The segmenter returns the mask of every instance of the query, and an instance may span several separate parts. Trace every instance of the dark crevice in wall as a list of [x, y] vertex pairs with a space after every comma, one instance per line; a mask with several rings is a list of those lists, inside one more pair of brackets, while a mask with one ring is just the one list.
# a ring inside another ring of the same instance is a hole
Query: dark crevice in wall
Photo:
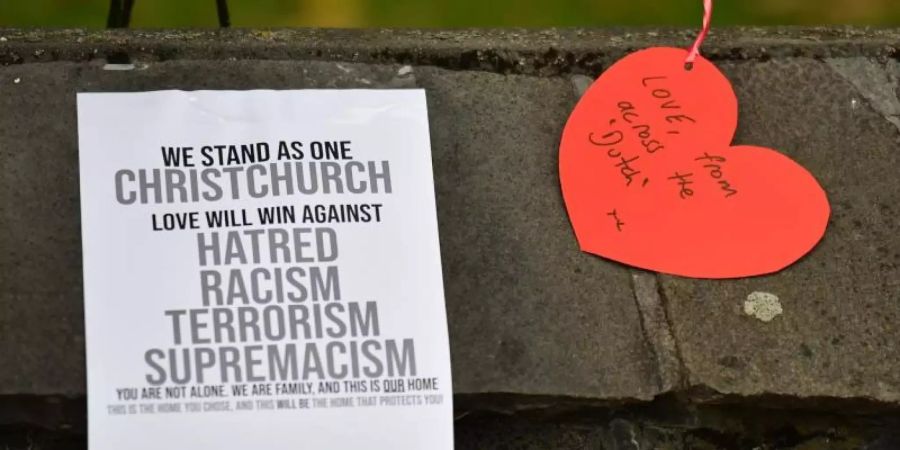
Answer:
[[[455, 423], [456, 445], [458, 449], [510, 448], [599, 449], [665, 448], [677, 450], [698, 449], [799, 449], [818, 448], [843, 449], [900, 449], [900, 411], [888, 410], [851, 413], [855, 407], [847, 402], [830, 412], [807, 408], [777, 408], [784, 402], [761, 403], [755, 406], [724, 403], [691, 403], [676, 395], [663, 395], [651, 402], [595, 403], [578, 399], [500, 394], [455, 395], [456, 410], [466, 410], [467, 414], [458, 414]], [[63, 421], [51, 424], [22, 420], [11, 422], [0, 420], [0, 447], [11, 450], [80, 450], [86, 448], [83, 398], [66, 399], [35, 396], [0, 397], [0, 412], [15, 406], [36, 411], [41, 409], [72, 408], [68, 413], [77, 415], [78, 424]], [[5, 420], [12, 418], [0, 415]]]

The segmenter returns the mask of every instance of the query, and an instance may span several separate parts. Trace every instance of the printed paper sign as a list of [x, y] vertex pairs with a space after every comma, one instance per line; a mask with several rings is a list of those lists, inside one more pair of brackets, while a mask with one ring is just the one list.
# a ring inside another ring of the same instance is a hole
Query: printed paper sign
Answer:
[[294, 91], [174, 91], [78, 94], [78, 113], [88, 378], [89, 444], [91, 450], [154, 449], [452, 449], [452, 388], [425, 95], [422, 90], [302, 90]]

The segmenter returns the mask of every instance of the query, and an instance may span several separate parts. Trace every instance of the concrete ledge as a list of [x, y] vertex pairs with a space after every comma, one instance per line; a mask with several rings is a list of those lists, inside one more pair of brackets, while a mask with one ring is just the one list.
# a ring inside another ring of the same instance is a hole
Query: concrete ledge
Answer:
[[[422, 65], [458, 70], [480, 70], [492, 72], [549, 75], [580, 73], [595, 76], [604, 66], [634, 50], [657, 45], [688, 47], [694, 38], [697, 30], [665, 28], [606, 28], [602, 29], [472, 29], [450, 30], [383, 29], [166, 30], [148, 31], [26, 30], [2, 29], [2, 36], [8, 39], [0, 45], [0, 64], [57, 61], [86, 61], [127, 56], [140, 61], [155, 62], [176, 59], [211, 60], [315, 60]], [[717, 61], [766, 61], [776, 58], [805, 57], [813, 58], [856, 57], [894, 58], [897, 54], [900, 30], [849, 27], [781, 28], [737, 27], [714, 29], [704, 45], [704, 56]]]
[[[660, 396], [675, 396], [686, 402], [893, 412], [900, 404], [900, 206], [900, 99], [899, 30], [824, 29], [732, 29], [715, 32], [705, 51], [733, 81], [742, 109], [736, 141], [778, 148], [814, 172], [827, 191], [834, 211], [824, 242], [798, 264], [777, 275], [736, 281], [698, 281], [645, 273], [578, 252], [559, 194], [556, 163], [559, 133], [584, 84], [614, 60], [632, 50], [651, 45], [687, 46], [692, 30], [465, 30], [461, 31], [337, 30], [99, 32], [0, 30], [0, 220], [0, 412], [0, 421], [33, 423], [37, 414], [14, 416], [15, 399], [52, 403], [61, 398], [84, 398], [84, 369], [75, 108], [75, 92], [165, 89], [219, 89], [343, 87], [425, 87], [428, 96], [454, 371], [454, 387], [463, 408], [508, 411], [592, 408], [644, 403]], [[744, 304], [753, 291], [777, 295], [784, 312], [769, 323], [744, 313]], [[128, 71], [103, 70], [107, 57], [120, 62], [126, 57], [136, 66]]]

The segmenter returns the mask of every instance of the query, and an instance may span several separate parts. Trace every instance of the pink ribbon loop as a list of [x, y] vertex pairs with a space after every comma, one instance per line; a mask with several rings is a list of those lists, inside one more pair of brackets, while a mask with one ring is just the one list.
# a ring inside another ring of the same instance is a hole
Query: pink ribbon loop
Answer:
[[690, 47], [688, 55], [685, 60], [686, 67], [690, 68], [695, 60], [700, 54], [700, 48], [707, 36], [710, 30], [713, 5], [713, 0], [704, 0], [704, 13], [702, 23], [702, 28], [698, 36], [692, 46]]

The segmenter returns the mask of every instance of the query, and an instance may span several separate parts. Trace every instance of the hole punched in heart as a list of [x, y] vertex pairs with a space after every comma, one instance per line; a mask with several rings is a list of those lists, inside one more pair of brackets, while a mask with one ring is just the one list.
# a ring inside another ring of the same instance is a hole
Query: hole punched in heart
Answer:
[[824, 234], [830, 212], [827, 195], [812, 173], [777, 150], [751, 145], [731, 145], [738, 123], [738, 101], [730, 81], [708, 59], [698, 56], [690, 72], [684, 71], [686, 49], [657, 47], [637, 51], [614, 63], [587, 89], [567, 121], [560, 143], [560, 183], [567, 211], [581, 250], [640, 269], [685, 277], [713, 279], [739, 278], [769, 274], [784, 269], [814, 248]]
[[713, 4], [713, 0], [703, 0], [704, 10], [702, 21], [702, 27], [699, 34], [690, 48], [686, 57], [684, 67], [686, 71], [691, 71], [693, 68], [693, 63], [700, 54], [700, 48], [709, 33], [711, 25], [711, 20]]

